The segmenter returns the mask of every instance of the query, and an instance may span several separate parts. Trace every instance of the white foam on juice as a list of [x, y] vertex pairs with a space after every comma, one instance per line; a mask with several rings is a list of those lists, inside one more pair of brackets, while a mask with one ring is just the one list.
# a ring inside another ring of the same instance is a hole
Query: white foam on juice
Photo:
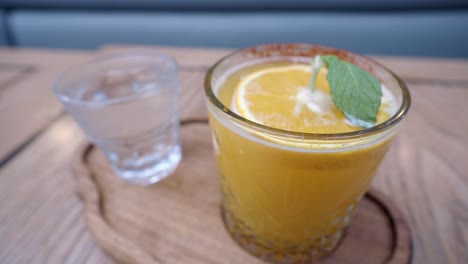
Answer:
[[388, 88], [387, 88], [382, 84], [381, 89], [382, 87], [382, 93], [381, 106], [381, 110], [388, 114], [390, 117], [394, 115], [398, 109], [397, 102], [394, 95], [392, 94]]
[[313, 93], [309, 87], [299, 87], [296, 96], [297, 104], [305, 105], [308, 110], [317, 114], [318, 115], [323, 115], [332, 113], [333, 106], [333, 102], [330, 96], [326, 93], [322, 91], [317, 89]]

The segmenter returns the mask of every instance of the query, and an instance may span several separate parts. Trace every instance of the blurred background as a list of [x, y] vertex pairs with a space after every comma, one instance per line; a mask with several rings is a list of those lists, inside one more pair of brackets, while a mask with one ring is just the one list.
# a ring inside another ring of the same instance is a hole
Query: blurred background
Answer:
[[468, 0], [250, 0], [35, 0], [0, 0], [0, 46], [7, 46], [93, 49], [107, 43], [126, 43], [154, 45], [165, 45], [238, 48], [267, 42], [303, 42], [334, 46], [361, 53], [412, 56], [427, 56], [468, 58]]

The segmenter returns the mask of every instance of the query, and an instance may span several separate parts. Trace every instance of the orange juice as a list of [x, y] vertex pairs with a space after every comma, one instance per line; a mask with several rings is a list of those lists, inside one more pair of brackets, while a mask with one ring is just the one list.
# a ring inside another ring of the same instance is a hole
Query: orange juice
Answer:
[[[399, 85], [399, 81], [391, 72], [383, 71], [379, 77], [384, 85], [384, 98], [378, 114], [376, 127], [364, 130], [347, 122], [342, 113], [327, 101], [326, 97], [329, 92], [325, 71], [320, 73], [317, 80], [317, 92], [325, 97], [317, 101], [306, 90], [310, 77], [310, 66], [306, 64], [317, 51], [317, 46], [298, 45], [299, 48], [311, 53], [296, 55], [290, 45], [269, 45], [245, 50], [234, 54], [214, 66], [207, 75], [206, 88], [215, 155], [217, 163], [223, 197], [222, 203], [224, 219], [229, 232], [239, 244], [256, 256], [279, 263], [304, 263], [318, 258], [334, 249], [338, 243], [359, 201], [364, 195], [377, 168], [388, 149], [397, 128], [396, 124], [401, 120], [409, 105], [406, 88]], [[253, 52], [257, 49], [263, 51], [271, 49], [273, 55]], [[320, 47], [323, 52], [334, 52], [337, 50]]]

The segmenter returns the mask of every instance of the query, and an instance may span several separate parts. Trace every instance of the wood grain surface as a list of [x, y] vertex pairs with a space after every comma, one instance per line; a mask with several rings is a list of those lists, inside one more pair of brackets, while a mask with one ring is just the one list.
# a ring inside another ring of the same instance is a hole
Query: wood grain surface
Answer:
[[[84, 61], [90, 59], [92, 54], [85, 52], [71, 52], [43, 50], [0, 49], [0, 74], [0, 99], [0, 121], [2, 125], [0, 132], [0, 162], [26, 142], [30, 141], [35, 135], [39, 131], [43, 129], [62, 113], [62, 107], [55, 97], [52, 91], [53, 84], [58, 75], [66, 68]], [[15, 71], [15, 75], [8, 78], [2, 76]]]
[[[87, 52], [14, 49], [2, 48], [0, 52], [0, 64], [12, 64], [33, 68], [29, 71], [21, 72], [23, 79], [5, 73], [0, 81], [0, 212], [0, 263], [112, 263], [99, 249], [87, 230], [82, 215], [82, 207], [75, 193], [75, 187], [69, 166], [73, 153], [84, 136], [69, 117], [61, 114], [63, 110], [50, 92], [52, 83], [58, 73], [66, 67], [88, 59], [95, 54]], [[468, 60], [452, 60], [378, 57], [376, 59], [402, 76], [409, 86], [414, 101], [408, 117], [371, 185], [391, 198], [400, 209], [414, 232], [414, 250], [413, 263], [468, 263], [468, 257], [468, 136], [468, 80]], [[204, 70], [228, 51], [223, 50], [144, 47], [169, 53], [176, 57], [181, 67], [183, 115], [206, 114], [203, 96], [203, 82]], [[103, 52], [111, 52], [129, 47], [107, 47]], [[5, 86], [3, 80], [14, 77], [15, 82], [7, 81]]]

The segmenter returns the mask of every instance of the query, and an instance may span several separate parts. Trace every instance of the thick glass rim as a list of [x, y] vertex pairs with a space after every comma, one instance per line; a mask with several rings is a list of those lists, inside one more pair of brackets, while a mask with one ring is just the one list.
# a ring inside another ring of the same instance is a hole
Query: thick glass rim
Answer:
[[[293, 138], [300, 138], [304, 140], [322, 140], [353, 139], [378, 134], [388, 130], [402, 121], [408, 112], [411, 104], [411, 97], [407, 86], [399, 77], [388, 68], [373, 60], [365, 56], [341, 49], [320, 45], [301, 43], [279, 43], [277, 44], [264, 44], [237, 50], [225, 56], [216, 62], [206, 73], [204, 82], [205, 90], [205, 94], [210, 102], [219, 110], [230, 117], [244, 125], [272, 133]], [[267, 49], [273, 47], [283, 45], [292, 45], [298, 47], [304, 47], [330, 50], [335, 54], [345, 53], [366, 60], [390, 74], [396, 81], [402, 92], [402, 101], [401, 105], [394, 115], [384, 122], [372, 127], [352, 132], [326, 134], [320, 133], [309, 133], [292, 131], [275, 128], [254, 122], [243, 117], [230, 110], [230, 108], [222, 103], [216, 96], [213, 91], [212, 82], [213, 72], [224, 62], [234, 56], [248, 51], [254, 49]]]
[[139, 49], [112, 53], [111, 54], [99, 55], [87, 61], [68, 68], [60, 73], [54, 82], [52, 90], [61, 101], [78, 105], [95, 106], [103, 106], [117, 104], [127, 102], [138, 98], [142, 96], [153, 94], [157, 88], [141, 91], [128, 95], [110, 99], [103, 101], [90, 101], [74, 98], [65, 93], [61, 90], [62, 84], [67, 78], [85, 71], [89, 67], [98, 65], [99, 63], [108, 62], [116, 59], [128, 57], [142, 56], [146, 58], [153, 57], [169, 62], [170, 66], [168, 73], [161, 76], [163, 77], [154, 81], [157, 82], [163, 82], [172, 79], [177, 75], [179, 68], [176, 59], [166, 54], [147, 50], [137, 50]]

